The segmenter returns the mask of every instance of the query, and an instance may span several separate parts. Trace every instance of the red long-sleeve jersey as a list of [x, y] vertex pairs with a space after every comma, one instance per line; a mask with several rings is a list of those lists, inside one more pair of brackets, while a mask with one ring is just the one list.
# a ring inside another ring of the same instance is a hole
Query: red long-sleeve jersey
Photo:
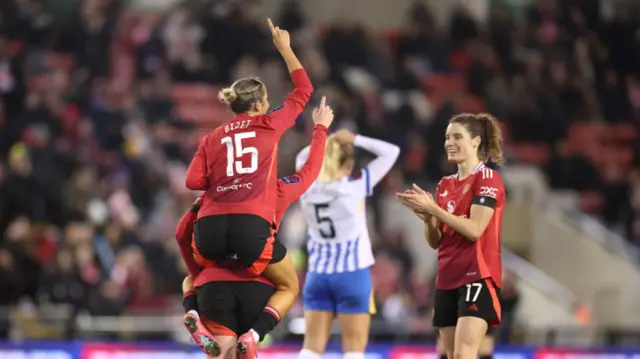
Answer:
[[[267, 284], [272, 285], [269, 281], [262, 277], [249, 276], [244, 267], [238, 266], [237, 262], [232, 260], [217, 262], [215, 266], [201, 269], [194, 259], [191, 244], [193, 237], [193, 226], [197, 216], [193, 211], [189, 211], [183, 215], [176, 229], [176, 238], [179, 244], [181, 254], [189, 270], [190, 274], [196, 278], [195, 285], [200, 286], [207, 282], [218, 281], [257, 281]], [[313, 132], [313, 136], [308, 158], [305, 164], [298, 172], [291, 176], [280, 178], [277, 182], [277, 199], [275, 213], [276, 218], [275, 227], [277, 231], [288, 206], [299, 198], [310, 186], [317, 177], [320, 171], [324, 156], [327, 134], [327, 128], [321, 125], [316, 125]]]
[[[189, 210], [181, 218], [176, 228], [175, 236], [178, 243], [181, 256], [191, 276], [197, 276], [201, 270], [200, 266], [197, 264], [193, 255], [193, 251], [191, 244], [193, 237], [195, 220], [197, 219], [197, 212]], [[200, 199], [203, 199], [204, 193], [200, 195]]]
[[271, 223], [275, 224], [275, 211], [277, 195], [277, 153], [280, 137], [288, 129], [294, 125], [295, 121], [308, 102], [313, 90], [310, 80], [303, 68], [290, 73], [295, 88], [279, 108], [265, 115], [251, 116], [245, 113], [236, 115], [233, 120], [217, 128], [200, 140], [196, 153], [187, 171], [186, 185], [189, 189], [207, 191], [198, 214], [198, 218], [206, 216], [225, 214], [251, 214], [259, 216]]

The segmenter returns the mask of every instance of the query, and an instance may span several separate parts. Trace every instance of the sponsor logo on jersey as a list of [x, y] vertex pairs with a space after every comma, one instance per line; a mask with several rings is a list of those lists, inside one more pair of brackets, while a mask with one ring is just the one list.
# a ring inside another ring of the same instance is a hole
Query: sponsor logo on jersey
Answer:
[[455, 211], [456, 205], [455, 201], [451, 200], [447, 203], [447, 210], [449, 213], [453, 213]]
[[448, 191], [446, 190], [439, 195], [442, 197], [446, 197], [448, 195]]
[[234, 191], [244, 188], [250, 190], [251, 190], [252, 186], [252, 182], [244, 183], [235, 183], [239, 180], [236, 179], [232, 185], [226, 186], [218, 186], [216, 189], [217, 192]]
[[482, 186], [480, 190], [479, 196], [495, 198], [497, 197], [497, 188], [485, 186]]

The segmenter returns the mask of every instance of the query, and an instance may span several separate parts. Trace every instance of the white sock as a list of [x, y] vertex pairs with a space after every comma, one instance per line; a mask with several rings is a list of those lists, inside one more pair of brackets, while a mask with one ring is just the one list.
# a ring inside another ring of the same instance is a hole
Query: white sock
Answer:
[[365, 354], [364, 353], [354, 352], [348, 352], [343, 354], [343, 359], [363, 359], [365, 358]]
[[192, 314], [198, 318], [199, 318], [199, 316], [198, 312], [194, 310], [191, 310], [187, 313], [190, 314], [188, 313]]
[[253, 329], [251, 329], [250, 332], [251, 332], [256, 343], [258, 343], [260, 340], [261, 339], [259, 334]]
[[298, 359], [319, 359], [323, 356], [320, 354], [319, 354], [307, 349], [302, 349], [299, 354], [298, 357]]

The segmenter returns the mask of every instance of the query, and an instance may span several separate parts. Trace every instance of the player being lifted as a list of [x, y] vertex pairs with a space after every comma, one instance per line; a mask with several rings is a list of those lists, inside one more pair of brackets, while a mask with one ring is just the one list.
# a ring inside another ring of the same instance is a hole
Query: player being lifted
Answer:
[[264, 313], [256, 322], [256, 326], [240, 337], [239, 343], [251, 347], [269, 332], [291, 308], [299, 291], [298, 279], [293, 263], [284, 246], [274, 246], [275, 211], [277, 192], [277, 153], [280, 136], [293, 125], [309, 100], [313, 89], [308, 76], [291, 48], [289, 33], [276, 27], [268, 20], [273, 42], [288, 67], [295, 88], [281, 107], [268, 113], [269, 105], [267, 90], [264, 84], [255, 78], [247, 78], [236, 81], [231, 87], [221, 91], [220, 99], [229, 105], [234, 113], [234, 118], [202, 138], [187, 172], [186, 185], [189, 189], [206, 191], [198, 216], [195, 232], [196, 254], [209, 261], [218, 261], [230, 257], [236, 258], [245, 265], [249, 273], [255, 276], [263, 273], [275, 285], [276, 291], [269, 301]]
[[[299, 359], [320, 359], [328, 340], [334, 316], [336, 313], [342, 330], [342, 345], [345, 359], [363, 359], [369, 333], [370, 315], [375, 313], [370, 266], [375, 263], [366, 224], [365, 199], [372, 194], [373, 187], [385, 176], [395, 163], [400, 151], [398, 147], [393, 144], [349, 132], [345, 130], [340, 130], [328, 138], [324, 161], [318, 178], [301, 198], [301, 205], [309, 228], [308, 251], [308, 271], [303, 291], [306, 328], [303, 348], [299, 355]], [[354, 146], [367, 150], [378, 157], [354, 177], [351, 176], [354, 164]], [[308, 152], [307, 147], [295, 158], [298, 169], [305, 162]]]
[[[265, 309], [265, 305], [274, 292], [273, 284], [261, 276], [248, 275], [246, 268], [239, 266], [236, 260], [220, 261], [201, 269], [195, 259], [191, 244], [194, 224], [201, 201], [206, 194], [202, 194], [190, 210], [184, 215], [176, 229], [176, 236], [183, 259], [191, 274], [183, 282], [185, 317], [185, 325], [194, 340], [210, 357], [235, 358], [235, 346], [237, 336], [248, 331], [256, 326]], [[315, 180], [320, 171], [324, 155], [328, 128], [331, 124], [334, 116], [331, 108], [325, 105], [324, 96], [319, 107], [313, 110], [313, 121], [315, 125], [309, 155], [303, 167], [296, 174], [278, 179], [277, 188], [276, 217], [276, 232], [289, 205], [300, 197]], [[256, 355], [256, 343], [241, 343], [240, 351], [243, 359], [254, 359]], [[274, 247], [284, 246], [276, 240]]]
[[451, 119], [446, 131], [445, 149], [449, 161], [458, 164], [457, 174], [441, 178], [434, 197], [414, 184], [413, 189], [397, 194], [399, 200], [414, 211], [425, 223], [425, 236], [430, 246], [438, 251], [438, 265], [433, 324], [439, 331], [443, 348], [449, 359], [475, 359], [488, 327], [499, 325], [501, 318], [501, 310], [498, 297], [502, 282], [501, 243], [500, 235], [505, 198], [504, 186], [499, 173], [484, 165], [489, 160], [501, 166], [503, 162], [501, 129], [498, 121], [489, 114], [459, 114]]

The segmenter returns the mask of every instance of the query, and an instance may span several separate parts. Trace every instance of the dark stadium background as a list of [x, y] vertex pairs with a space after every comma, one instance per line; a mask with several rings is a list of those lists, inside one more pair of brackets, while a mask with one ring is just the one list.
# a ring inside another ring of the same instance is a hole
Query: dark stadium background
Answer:
[[[543, 348], [579, 346], [582, 354], [603, 347], [627, 355], [639, 348], [640, 244], [640, 1], [592, 0], [391, 0], [236, 0], [4, 0], [0, 2], [0, 332], [0, 354], [55, 350], [79, 355], [86, 340], [113, 340], [135, 343], [139, 340], [160, 340], [162, 350], [192, 351], [180, 322], [180, 282], [186, 274], [173, 235], [178, 218], [196, 196], [184, 187], [184, 174], [199, 137], [231, 115], [216, 99], [217, 89], [236, 78], [259, 75], [268, 87], [272, 105], [280, 102], [291, 88], [285, 69], [270, 41], [265, 22], [267, 16], [292, 33], [292, 42], [315, 86], [313, 105], [325, 94], [336, 111], [335, 125], [398, 144], [402, 149], [401, 159], [368, 204], [377, 262], [373, 270], [378, 310], [372, 326], [372, 342], [427, 345], [406, 352], [433, 352], [434, 331], [430, 324], [435, 255], [425, 244], [419, 223], [393, 200], [392, 193], [414, 182], [432, 189], [441, 176], [455, 171], [444, 161], [443, 136], [448, 117], [457, 112], [491, 112], [505, 124], [507, 164], [503, 172], [511, 202], [505, 216], [505, 318], [498, 341], [517, 346], [513, 355], [557, 355]], [[280, 174], [292, 173], [295, 154], [308, 142], [311, 126], [309, 110], [281, 140]], [[296, 206], [292, 207], [279, 236], [295, 254], [304, 279], [304, 223]], [[299, 346], [302, 309], [299, 303], [272, 338]], [[403, 357], [382, 344], [381, 357]], [[42, 345], [28, 340], [54, 340]]]

